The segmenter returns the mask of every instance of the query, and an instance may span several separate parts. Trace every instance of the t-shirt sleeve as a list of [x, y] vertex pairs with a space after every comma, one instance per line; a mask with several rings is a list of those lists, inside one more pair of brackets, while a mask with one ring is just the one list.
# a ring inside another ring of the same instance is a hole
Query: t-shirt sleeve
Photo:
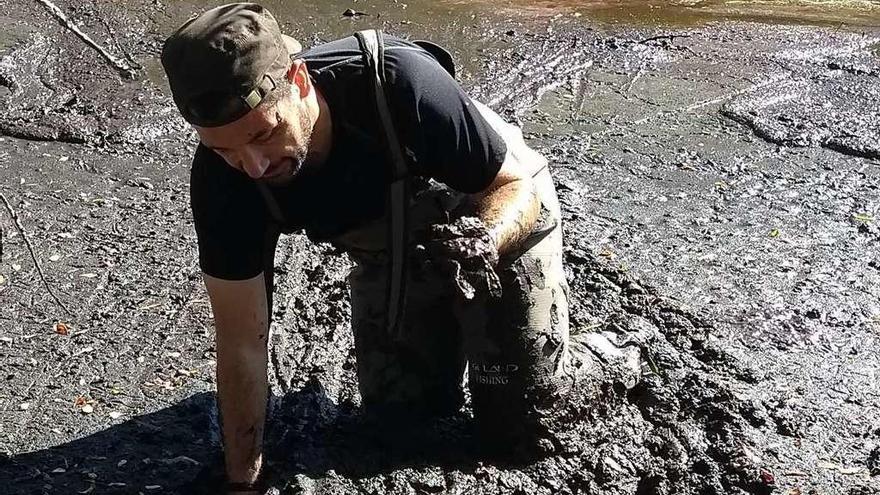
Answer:
[[271, 238], [265, 206], [253, 181], [226, 164], [222, 157], [206, 147], [199, 145], [193, 160], [190, 179], [190, 196], [193, 218], [198, 241], [200, 269], [207, 275], [226, 280], [243, 280], [252, 278], [262, 272], [267, 262], [263, 259], [267, 254], [266, 241]]
[[415, 173], [433, 178], [461, 192], [475, 193], [483, 190], [491, 184], [501, 167], [507, 150], [505, 142], [486, 121], [461, 87], [429, 53], [408, 48], [386, 50], [386, 72], [388, 99], [402, 143], [413, 162]]

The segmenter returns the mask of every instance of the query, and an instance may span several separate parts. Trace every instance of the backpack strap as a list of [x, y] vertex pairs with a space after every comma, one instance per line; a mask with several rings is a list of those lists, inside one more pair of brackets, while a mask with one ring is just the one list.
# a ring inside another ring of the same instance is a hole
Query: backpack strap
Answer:
[[377, 30], [366, 30], [355, 33], [365, 60], [365, 74], [374, 93], [377, 112], [382, 127], [386, 149], [391, 167], [391, 175], [392, 181], [389, 187], [389, 210], [390, 224], [388, 229], [390, 256], [387, 299], [386, 326], [389, 336], [401, 338], [403, 327], [406, 272], [408, 215], [407, 200], [409, 196], [408, 185], [408, 167], [394, 125], [384, 89], [385, 82], [384, 63], [384, 46], [382, 32]]

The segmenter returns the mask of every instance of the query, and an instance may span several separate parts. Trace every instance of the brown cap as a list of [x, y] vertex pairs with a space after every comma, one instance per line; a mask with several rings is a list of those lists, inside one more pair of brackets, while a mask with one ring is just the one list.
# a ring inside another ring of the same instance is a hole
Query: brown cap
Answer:
[[184, 119], [195, 125], [203, 127], [217, 127], [233, 122], [260, 104], [285, 76], [290, 64], [292, 39], [281, 34], [279, 26], [272, 14], [261, 6], [253, 3], [236, 3], [213, 8], [187, 21], [166, 40], [162, 53], [161, 60], [169, 81], [174, 100]]

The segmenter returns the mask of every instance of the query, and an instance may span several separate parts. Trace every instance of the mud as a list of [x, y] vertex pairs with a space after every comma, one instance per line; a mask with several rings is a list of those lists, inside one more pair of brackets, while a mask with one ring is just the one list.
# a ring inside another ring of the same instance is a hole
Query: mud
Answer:
[[[880, 494], [880, 311], [878, 97], [880, 18], [869, 2], [848, 2], [839, 9], [781, 6], [757, 6], [785, 14], [765, 16], [736, 2], [675, 3], [678, 12], [694, 12], [694, 19], [608, 14], [620, 4], [565, 6], [445, 2], [357, 3], [353, 9], [367, 14], [346, 18], [347, 2], [267, 3], [305, 45], [370, 26], [451, 46], [461, 78], [472, 94], [523, 125], [531, 143], [551, 158], [564, 212], [574, 343], [604, 365], [555, 413], [557, 454], [516, 465], [486, 458], [475, 441], [469, 413], [427, 424], [400, 425], [369, 421], [359, 413], [346, 278], [351, 263], [327, 245], [312, 245], [302, 236], [285, 237], [278, 251], [271, 345], [272, 416], [267, 435], [274, 484], [285, 493], [322, 493], [845, 494]], [[210, 309], [200, 280], [188, 201], [188, 161], [196, 139], [176, 115], [155, 60], [166, 32], [204, 2], [56, 2], [68, 18], [114, 55], [141, 69], [130, 81], [55, 20], [38, 2], [0, 2], [0, 102], [0, 190], [16, 210], [50, 283], [76, 315], [63, 314], [42, 287], [24, 241], [5, 211], [0, 214], [3, 248], [0, 264], [0, 493], [185, 493], [204, 487], [220, 451], [213, 392], [214, 353]], [[55, 332], [57, 320], [70, 325], [67, 336]]]

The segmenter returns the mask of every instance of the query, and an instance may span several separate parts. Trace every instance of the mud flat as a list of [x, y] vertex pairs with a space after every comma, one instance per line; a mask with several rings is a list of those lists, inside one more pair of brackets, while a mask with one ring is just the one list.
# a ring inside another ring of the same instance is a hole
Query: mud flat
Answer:
[[[523, 124], [531, 142], [551, 158], [564, 210], [575, 341], [607, 366], [549, 419], [560, 425], [551, 456], [535, 462], [508, 464], [483, 459], [474, 443], [468, 414], [407, 428], [365, 422], [358, 414], [347, 285], [348, 260], [299, 236], [286, 237], [276, 258], [275, 319], [271, 344], [272, 421], [267, 435], [274, 482], [283, 493], [811, 494], [880, 494], [880, 188], [880, 12], [868, 2], [848, 2], [842, 7], [763, 4], [764, 15], [734, 2], [673, 2], [680, 16], [627, 8], [627, 2], [522, 5], [448, 2], [356, 3], [363, 15], [345, 18], [346, 2], [266, 3], [305, 45], [374, 26], [405, 36], [434, 39], [454, 49], [464, 84], [483, 101]], [[188, 205], [188, 161], [195, 138], [174, 112], [155, 60], [166, 32], [205, 2], [56, 2], [69, 21], [136, 72], [130, 79], [38, 3], [0, 1], [0, 135], [0, 190], [26, 230], [23, 236], [4, 207], [0, 211], [3, 248], [0, 269], [0, 493], [189, 493], [214, 462], [220, 449], [213, 391], [214, 352], [210, 308], [201, 284]], [[43, 286], [24, 239], [28, 238], [51, 286], [72, 313], [60, 309]], [[625, 372], [627, 355], [638, 357], [639, 380]], [[613, 341], [620, 354], [600, 344]]]

